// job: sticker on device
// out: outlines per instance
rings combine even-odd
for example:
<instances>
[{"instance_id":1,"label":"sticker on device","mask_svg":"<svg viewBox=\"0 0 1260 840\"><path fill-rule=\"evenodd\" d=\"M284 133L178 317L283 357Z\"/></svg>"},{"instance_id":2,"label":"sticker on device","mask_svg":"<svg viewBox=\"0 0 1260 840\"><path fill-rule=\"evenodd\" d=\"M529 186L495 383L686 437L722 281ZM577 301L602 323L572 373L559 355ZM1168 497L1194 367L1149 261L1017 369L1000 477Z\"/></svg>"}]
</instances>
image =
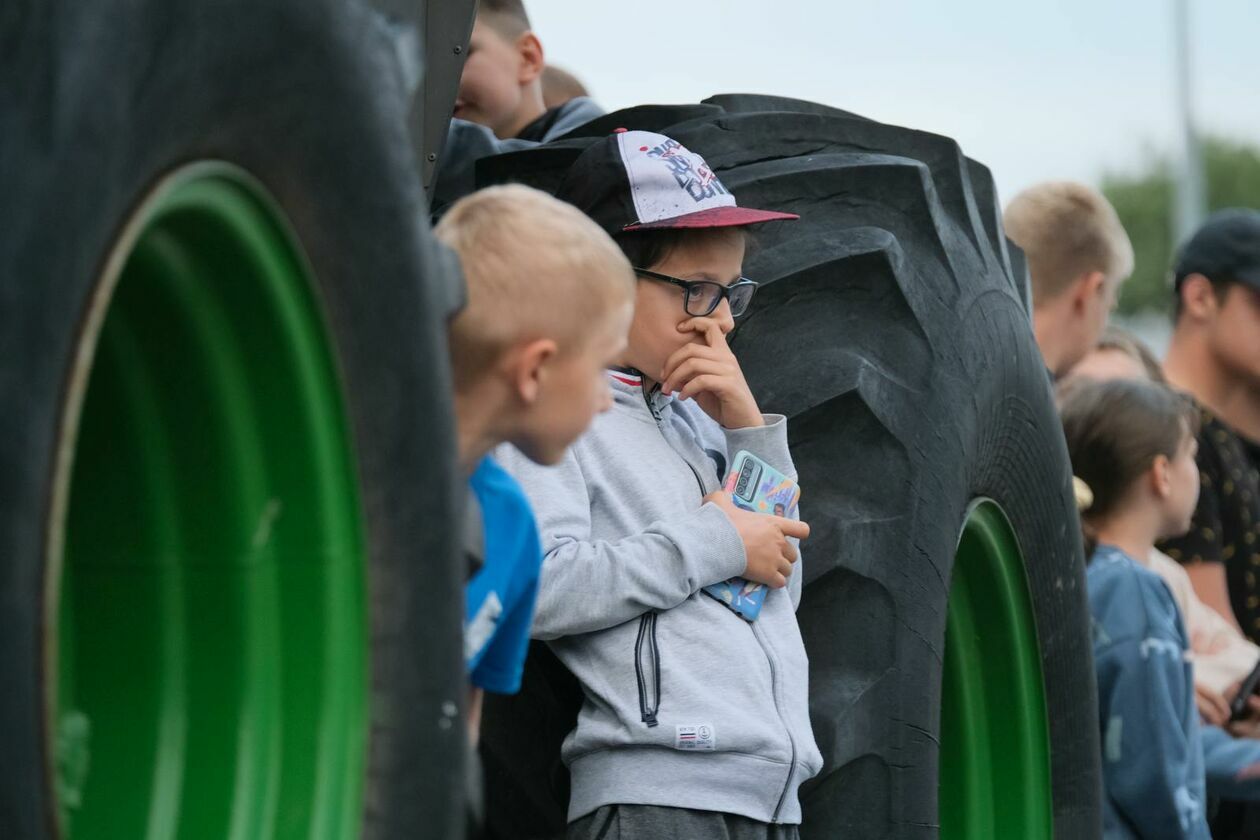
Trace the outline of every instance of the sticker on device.
<instances>
[{"instance_id":1,"label":"sticker on device","mask_svg":"<svg viewBox=\"0 0 1260 840\"><path fill-rule=\"evenodd\" d=\"M676 727L675 749L696 751L700 750L709 751L715 750L715 731L711 725L702 725L684 726L680 725Z\"/></svg>"}]
</instances>

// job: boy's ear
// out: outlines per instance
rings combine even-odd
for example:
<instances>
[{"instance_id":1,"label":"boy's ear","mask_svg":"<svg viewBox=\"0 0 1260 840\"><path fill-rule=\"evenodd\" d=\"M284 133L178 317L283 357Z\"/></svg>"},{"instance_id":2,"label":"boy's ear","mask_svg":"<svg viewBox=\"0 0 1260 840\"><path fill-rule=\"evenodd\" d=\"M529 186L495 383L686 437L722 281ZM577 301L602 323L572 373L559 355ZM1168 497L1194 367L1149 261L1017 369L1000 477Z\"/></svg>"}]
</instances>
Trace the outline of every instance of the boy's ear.
<instances>
[{"instance_id":1,"label":"boy's ear","mask_svg":"<svg viewBox=\"0 0 1260 840\"><path fill-rule=\"evenodd\" d=\"M518 70L518 83L522 85L528 84L539 78L545 65L545 58L543 48L537 36L531 31L526 31L519 36L516 41L516 48L521 60Z\"/></svg>"},{"instance_id":2,"label":"boy's ear","mask_svg":"<svg viewBox=\"0 0 1260 840\"><path fill-rule=\"evenodd\" d=\"M1103 295L1105 290L1106 275L1100 271L1092 271L1081 275L1077 281L1073 292L1075 308L1082 309L1092 300Z\"/></svg>"},{"instance_id":3,"label":"boy's ear","mask_svg":"<svg viewBox=\"0 0 1260 840\"><path fill-rule=\"evenodd\" d=\"M1171 468L1170 460L1164 455L1160 454L1155 457L1150 472L1152 488L1161 500L1171 495L1172 489L1172 484L1170 472Z\"/></svg>"},{"instance_id":4,"label":"boy's ear","mask_svg":"<svg viewBox=\"0 0 1260 840\"><path fill-rule=\"evenodd\" d=\"M517 397L527 405L532 405L538 398L543 382L550 371L549 364L557 355L558 347L554 339L540 338L522 345L516 350L509 364L509 373L512 387Z\"/></svg>"}]
</instances>

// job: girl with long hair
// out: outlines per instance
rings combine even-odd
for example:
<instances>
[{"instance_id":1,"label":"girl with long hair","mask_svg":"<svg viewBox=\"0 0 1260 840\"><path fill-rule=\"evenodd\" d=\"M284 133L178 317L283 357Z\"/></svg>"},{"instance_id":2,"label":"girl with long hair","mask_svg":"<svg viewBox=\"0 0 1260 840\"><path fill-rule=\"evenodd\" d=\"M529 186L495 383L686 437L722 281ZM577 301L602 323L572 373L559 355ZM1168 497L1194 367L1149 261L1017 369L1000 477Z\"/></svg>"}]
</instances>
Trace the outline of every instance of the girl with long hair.
<instances>
[{"instance_id":1,"label":"girl with long hair","mask_svg":"<svg viewBox=\"0 0 1260 840\"><path fill-rule=\"evenodd\" d=\"M1188 639L1184 623L1167 585L1135 559L1149 555L1159 538L1185 532L1196 506L1199 483L1195 457L1198 415L1190 401L1164 387L1147 381L1071 381L1060 393L1060 413L1075 476L1088 486L1092 498L1081 514L1087 554L1087 588L1094 625L1094 651L1099 693L1104 785L1104 836L1108 838L1209 838L1202 737L1195 702L1192 666L1187 657Z\"/></svg>"}]
</instances>

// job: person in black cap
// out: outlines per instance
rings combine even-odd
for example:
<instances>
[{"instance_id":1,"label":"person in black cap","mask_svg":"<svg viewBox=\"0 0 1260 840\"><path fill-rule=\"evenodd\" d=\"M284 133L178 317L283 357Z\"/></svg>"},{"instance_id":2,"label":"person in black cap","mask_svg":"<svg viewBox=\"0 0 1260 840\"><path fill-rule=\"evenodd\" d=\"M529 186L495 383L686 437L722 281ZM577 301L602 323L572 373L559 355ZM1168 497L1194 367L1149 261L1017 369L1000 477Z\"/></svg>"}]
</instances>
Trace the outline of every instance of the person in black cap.
<instances>
[{"instance_id":1,"label":"person in black cap","mask_svg":"<svg viewBox=\"0 0 1260 840\"><path fill-rule=\"evenodd\" d=\"M649 132L622 130L596 142L576 160L557 194L588 214L617 241L639 277L626 354L607 374L615 402L570 449L557 467L544 468L504 453L502 462L523 485L537 515L545 556L533 635L546 641L581 683L586 701L562 751L572 777L567 838L787 840L798 837L800 785L822 768L808 713L808 662L794 612L802 592L796 541L808 535L808 525L794 518L739 510L721 489L733 457L745 450L794 480L784 416L762 413L726 341L737 317L747 311L758 284L742 276L746 226L796 218L793 214L741 207L704 160L671 138ZM704 589L737 578L767 587L760 613L750 620Z\"/></svg>"},{"instance_id":2,"label":"person in black cap","mask_svg":"<svg viewBox=\"0 0 1260 840\"><path fill-rule=\"evenodd\" d=\"M1200 599L1236 623L1251 640L1260 641L1260 447L1260 431L1249 419L1260 396L1260 211L1233 209L1215 213L1181 250L1173 273L1176 298L1175 328L1164 368L1171 385L1192 394L1203 412L1198 459L1202 489L1191 532L1162 546L1167 554L1185 565Z\"/></svg>"}]
</instances>

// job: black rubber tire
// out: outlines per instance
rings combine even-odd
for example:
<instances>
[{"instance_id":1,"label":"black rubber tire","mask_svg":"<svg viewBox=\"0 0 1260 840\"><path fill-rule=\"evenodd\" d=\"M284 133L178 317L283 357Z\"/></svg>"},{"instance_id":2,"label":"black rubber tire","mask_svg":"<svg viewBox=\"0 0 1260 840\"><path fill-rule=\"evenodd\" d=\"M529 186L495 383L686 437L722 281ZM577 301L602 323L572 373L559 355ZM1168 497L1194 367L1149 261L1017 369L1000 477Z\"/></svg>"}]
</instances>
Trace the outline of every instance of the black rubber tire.
<instances>
[{"instance_id":1,"label":"black rubber tire","mask_svg":"<svg viewBox=\"0 0 1260 840\"><path fill-rule=\"evenodd\" d=\"M760 402L791 417L790 436L803 487L811 490L815 514L805 567L806 588L799 617L811 659L811 714L826 766L804 791L804 836L931 837L937 833L939 690L947 588L966 507L976 497L989 497L1004 507L1022 547L1040 641L1050 723L1054 833L1067 839L1098 836L1100 809L1096 701L1081 549L1070 490L1070 472L1046 373L1029 328L1028 311L1010 270L990 179L978 195L972 177L981 170L945 138L868 122L803 115L749 114L722 119L721 134L703 129L674 131L677 140L702 152L741 202L801 212L801 222L764 229L746 272L767 284L732 340ZM803 154L790 148L804 141L813 148Z\"/></svg>"},{"instance_id":2,"label":"black rubber tire","mask_svg":"<svg viewBox=\"0 0 1260 840\"><path fill-rule=\"evenodd\" d=\"M576 136L557 140L542 146L479 159L475 164L476 182L479 188L492 184L519 182L553 194L558 190L560 184L572 163L593 141L592 137Z\"/></svg>"},{"instance_id":3,"label":"black rubber tire","mask_svg":"<svg viewBox=\"0 0 1260 840\"><path fill-rule=\"evenodd\" d=\"M635 126L637 130L659 131L687 120L716 117L724 112L721 107L704 104L688 105L640 105L600 116L568 132L559 139L594 138L606 136L627 122Z\"/></svg>"},{"instance_id":4,"label":"black rubber tire","mask_svg":"<svg viewBox=\"0 0 1260 840\"><path fill-rule=\"evenodd\" d=\"M1031 313L1031 289L1023 254L1002 232L1001 211L993 178L986 166L966 157L965 162L976 207L992 248L1007 269L1027 310ZM705 104L719 106L728 113L751 113L778 112L839 117L867 122L874 122L867 118L844 110L803 100L759 94L719 94L704 100Z\"/></svg>"},{"instance_id":5,"label":"black rubber tire","mask_svg":"<svg viewBox=\"0 0 1260 840\"><path fill-rule=\"evenodd\" d=\"M480 756L485 778L486 840L543 840L564 837L570 789L569 775L560 758L560 744L575 727L582 702L581 685L544 642L532 642L520 690L516 696L486 694L483 709Z\"/></svg>"},{"instance_id":6,"label":"black rubber tire","mask_svg":"<svg viewBox=\"0 0 1260 840\"><path fill-rule=\"evenodd\" d=\"M803 837L930 838L938 834L939 709L948 583L967 506L978 497L990 497L1004 508L1022 548L1040 642L1050 728L1054 834L1071 840L1100 836L1100 779L1096 697L1082 556L1065 447L1053 406L1050 382L1031 332L1022 255L1007 248L991 177L947 138L870 121L821 106L790 112L792 100L768 99L773 113L751 111L686 122L663 130L706 159L743 204L799 212L802 221L763 226L744 271L764 284L731 341L762 407L790 416L790 439L807 498L802 510L814 529L805 549L806 586L799 617L811 661L811 718L825 761L823 772L803 789ZM530 744L486 738L482 752L513 773L518 796L490 791L491 821L500 805L564 794L553 765L557 743L541 735ZM536 717L524 697L488 708L487 717ZM766 107L768 98L740 96L705 100L737 108ZM567 690L562 683L545 700L555 721ZM532 181L528 152L515 158L516 179ZM539 170L539 185L555 183L554 156Z\"/></svg>"},{"instance_id":7,"label":"black rubber tire","mask_svg":"<svg viewBox=\"0 0 1260 840\"><path fill-rule=\"evenodd\" d=\"M814 114L824 116L835 116L869 121L865 117L837 108L809 101L786 97L762 94L717 94L702 101L706 104L717 106L727 113L755 113L774 112Z\"/></svg>"},{"instance_id":8,"label":"black rubber tire","mask_svg":"<svg viewBox=\"0 0 1260 840\"><path fill-rule=\"evenodd\" d=\"M408 97L389 25L362 3L328 0L79 2L14 2L0 7L0 333L0 617L0 738L6 759L0 780L0 837L41 838L56 836L44 642L45 573L55 449L65 423L67 379L81 342L80 330L106 256L137 202L163 174L190 160L228 161L252 173L280 203L313 269L349 416L367 546L371 713L362 837L462 837L465 752L461 557L456 539L460 499L444 327L459 276L428 235L424 199L405 120Z\"/></svg>"}]
</instances>

